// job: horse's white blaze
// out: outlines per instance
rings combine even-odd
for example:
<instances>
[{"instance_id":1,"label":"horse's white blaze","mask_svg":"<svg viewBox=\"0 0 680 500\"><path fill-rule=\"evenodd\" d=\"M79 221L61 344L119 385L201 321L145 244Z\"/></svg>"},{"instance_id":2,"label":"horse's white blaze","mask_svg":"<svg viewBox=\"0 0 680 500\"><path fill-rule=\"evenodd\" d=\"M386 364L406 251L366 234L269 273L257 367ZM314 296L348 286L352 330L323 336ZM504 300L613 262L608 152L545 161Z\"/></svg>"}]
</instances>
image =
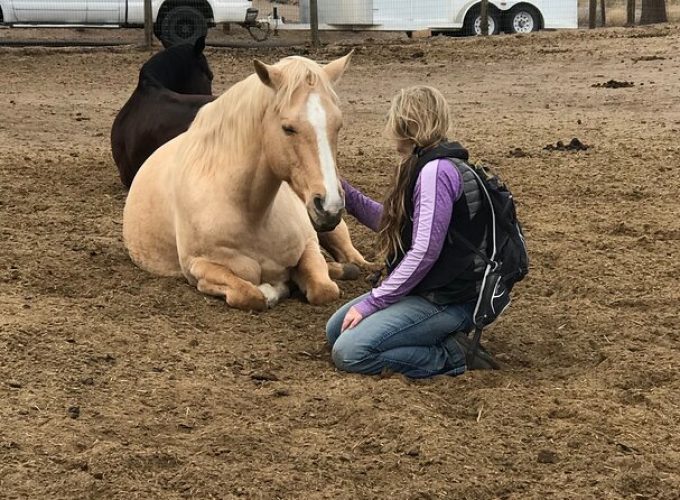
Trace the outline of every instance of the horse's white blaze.
<instances>
[{"instance_id":1,"label":"horse's white blaze","mask_svg":"<svg viewBox=\"0 0 680 500\"><path fill-rule=\"evenodd\" d=\"M309 95L307 103L307 116L308 120L313 127L316 134L319 157L326 193L325 200L323 206L324 210L335 213L344 207L344 201L340 195L334 159L328 138L326 113L321 102L320 96L316 92Z\"/></svg>"}]
</instances>

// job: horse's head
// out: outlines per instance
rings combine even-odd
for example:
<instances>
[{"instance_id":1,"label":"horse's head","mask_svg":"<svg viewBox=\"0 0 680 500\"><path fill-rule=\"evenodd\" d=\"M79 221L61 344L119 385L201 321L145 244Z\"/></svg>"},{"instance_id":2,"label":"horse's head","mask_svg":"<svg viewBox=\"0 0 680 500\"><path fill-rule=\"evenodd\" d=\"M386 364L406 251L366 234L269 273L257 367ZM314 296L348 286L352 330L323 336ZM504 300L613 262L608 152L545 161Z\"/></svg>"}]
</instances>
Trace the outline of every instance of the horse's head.
<instances>
[{"instance_id":1,"label":"horse's head","mask_svg":"<svg viewBox=\"0 0 680 500\"><path fill-rule=\"evenodd\" d=\"M199 38L193 43L174 45L155 55L142 67L141 78L149 78L159 83L164 87L178 93L185 94L194 94L211 95L213 75L203 51L205 47L205 36Z\"/></svg>"},{"instance_id":2,"label":"horse's head","mask_svg":"<svg viewBox=\"0 0 680 500\"><path fill-rule=\"evenodd\" d=\"M344 197L337 173L336 161L338 133L342 125L342 117L332 85L339 80L349 64L351 53L322 67L311 60L299 57L289 57L274 65L270 66L256 60L255 67L259 79L276 93L274 104L267 109L263 122L264 154L275 175L287 182L305 204L312 224L317 231L330 231L340 222L344 208Z\"/></svg>"}]
</instances>

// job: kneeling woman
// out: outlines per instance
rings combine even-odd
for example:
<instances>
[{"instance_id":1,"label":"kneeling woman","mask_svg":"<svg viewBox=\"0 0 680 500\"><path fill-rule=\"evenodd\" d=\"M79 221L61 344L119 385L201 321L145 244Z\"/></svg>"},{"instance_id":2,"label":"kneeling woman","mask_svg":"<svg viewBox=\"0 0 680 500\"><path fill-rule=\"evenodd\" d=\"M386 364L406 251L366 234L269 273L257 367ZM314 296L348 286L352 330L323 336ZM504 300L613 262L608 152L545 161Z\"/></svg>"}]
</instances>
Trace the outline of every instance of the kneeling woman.
<instances>
[{"instance_id":1,"label":"kneeling woman","mask_svg":"<svg viewBox=\"0 0 680 500\"><path fill-rule=\"evenodd\" d=\"M401 91L393 100L386 127L402 157L384 205L370 199L345 181L347 211L363 224L378 233L380 254L387 264L388 275L378 287L343 306L332 316L327 325L327 336L332 349L332 358L338 368L350 372L378 374L385 370L398 372L413 378L462 374L466 369L490 369L496 364L488 353L480 348L474 366L466 367L466 352L469 346L467 334L472 327L472 316L477 296L477 268L485 265L473 250L456 243L451 234L457 230L483 251L485 246L488 211L481 202L481 194L473 179L464 178L450 158L468 159L467 151L458 144L445 142L449 126L448 106L442 94L432 87L416 86Z\"/></svg>"}]
</instances>

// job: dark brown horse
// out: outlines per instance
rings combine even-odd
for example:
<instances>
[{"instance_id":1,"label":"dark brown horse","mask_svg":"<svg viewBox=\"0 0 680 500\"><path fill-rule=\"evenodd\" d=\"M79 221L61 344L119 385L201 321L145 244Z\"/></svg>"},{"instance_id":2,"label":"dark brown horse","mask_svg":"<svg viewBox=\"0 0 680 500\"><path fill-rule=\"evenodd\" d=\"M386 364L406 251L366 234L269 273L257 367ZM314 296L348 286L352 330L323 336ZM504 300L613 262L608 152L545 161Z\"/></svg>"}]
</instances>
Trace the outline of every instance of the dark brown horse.
<instances>
[{"instance_id":1,"label":"dark brown horse","mask_svg":"<svg viewBox=\"0 0 680 500\"><path fill-rule=\"evenodd\" d=\"M187 130L201 106L216 99L212 94L212 83L213 75L203 52L205 45L205 37L201 37L193 44L186 44L173 46L154 55L142 66L137 87L114 121L111 132L112 155L118 168L122 183L129 188L138 170L151 154L164 144Z\"/></svg>"}]
</instances>

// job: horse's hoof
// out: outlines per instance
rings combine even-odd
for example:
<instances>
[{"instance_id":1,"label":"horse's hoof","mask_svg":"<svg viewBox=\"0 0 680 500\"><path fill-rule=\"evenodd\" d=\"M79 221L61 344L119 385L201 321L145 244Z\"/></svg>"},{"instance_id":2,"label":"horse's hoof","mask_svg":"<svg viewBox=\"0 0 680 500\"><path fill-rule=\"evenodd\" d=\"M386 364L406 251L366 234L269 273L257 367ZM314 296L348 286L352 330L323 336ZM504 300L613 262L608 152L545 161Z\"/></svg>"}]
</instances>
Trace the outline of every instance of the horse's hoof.
<instances>
[{"instance_id":1,"label":"horse's hoof","mask_svg":"<svg viewBox=\"0 0 680 500\"><path fill-rule=\"evenodd\" d=\"M360 269L357 265L350 263L343 265L342 275L340 279L345 280L356 280L360 277L361 273Z\"/></svg>"},{"instance_id":2,"label":"horse's hoof","mask_svg":"<svg viewBox=\"0 0 680 500\"><path fill-rule=\"evenodd\" d=\"M278 304L279 297L276 291L273 286L267 283L263 283L257 287L263 294L265 299L267 308L271 308Z\"/></svg>"},{"instance_id":3,"label":"horse's hoof","mask_svg":"<svg viewBox=\"0 0 680 500\"><path fill-rule=\"evenodd\" d=\"M281 283L274 286L268 283L264 283L256 287L263 293L266 302L267 308L271 308L277 305L279 301L290 296L290 291L288 287L285 283Z\"/></svg>"}]
</instances>

